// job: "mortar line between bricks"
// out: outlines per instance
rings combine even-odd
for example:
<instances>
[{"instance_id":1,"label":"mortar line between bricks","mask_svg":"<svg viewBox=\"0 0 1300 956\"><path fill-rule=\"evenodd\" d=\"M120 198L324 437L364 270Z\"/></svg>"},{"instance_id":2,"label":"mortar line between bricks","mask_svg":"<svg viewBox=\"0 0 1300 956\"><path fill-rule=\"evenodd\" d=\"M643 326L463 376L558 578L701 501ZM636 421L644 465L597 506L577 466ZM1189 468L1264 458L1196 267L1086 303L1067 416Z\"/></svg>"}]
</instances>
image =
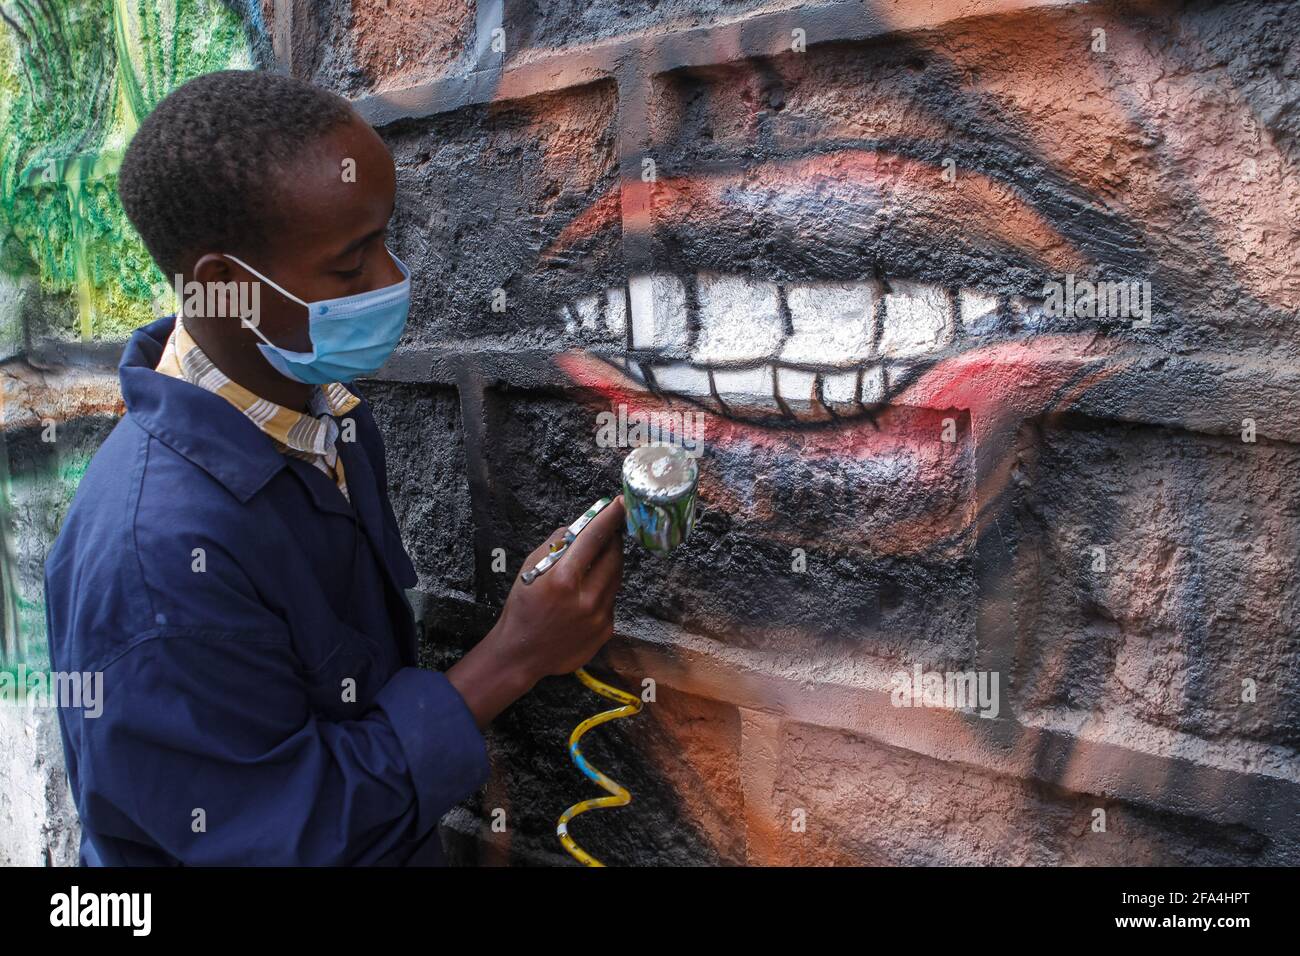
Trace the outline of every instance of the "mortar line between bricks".
<instances>
[{"instance_id":1,"label":"mortar line between bricks","mask_svg":"<svg viewBox=\"0 0 1300 956\"><path fill-rule=\"evenodd\" d=\"M292 56L291 52L293 15L292 8L295 0L273 0L272 6L273 26L272 45L277 71L292 75Z\"/></svg>"},{"instance_id":2,"label":"mortar line between bricks","mask_svg":"<svg viewBox=\"0 0 1300 956\"><path fill-rule=\"evenodd\" d=\"M1235 405L1218 408L1212 415L1204 410L1201 376L1235 373L1236 368L1219 366L1217 356L1209 359L1186 358L1147 369L1142 364L1166 356L1136 348L1130 353L1133 369L1131 386L1121 383L1100 397L1085 392L1054 410L1143 427L1167 427L1205 435L1229 437L1237 434L1242 416L1257 419L1257 436L1271 441L1300 444L1300 423L1282 414L1271 421L1263 417L1273 409L1285 409L1285 403L1248 396ZM553 364L554 352L483 349L475 349L462 352L449 349L422 349L399 352L375 378L416 384L452 382L462 359L475 362L485 376L524 388L571 387L574 383ZM1282 393L1300 391L1300 369L1276 369L1275 388ZM1073 372L1096 359L1043 359L1041 368ZM1182 408L1183 415L1161 414L1163 408Z\"/></svg>"},{"instance_id":3,"label":"mortar line between bricks","mask_svg":"<svg viewBox=\"0 0 1300 956\"><path fill-rule=\"evenodd\" d=\"M855 2L837 3L757 14L747 19L646 36L600 41L577 50L561 48L520 66L472 72L435 79L394 90L365 94L352 103L373 126L384 126L401 120L424 118L471 105L515 99L587 85L631 68L653 75L689 67L708 67L791 52L792 30L804 29L808 48L819 44L868 40L879 36L929 29L956 20L1042 7L1084 6L1071 0L992 0L958 18L943 13L900 26L888 22Z\"/></svg>"},{"instance_id":4,"label":"mortar line between bricks","mask_svg":"<svg viewBox=\"0 0 1300 956\"><path fill-rule=\"evenodd\" d=\"M641 161L648 157L657 164L657 160L651 153L649 111L652 82L639 72L623 71L618 76L616 115L618 160L620 183L621 244L626 276L654 272L654 244L649 226L650 210L650 188L642 188L641 171ZM629 295L627 321L630 343L632 327L631 302Z\"/></svg>"},{"instance_id":5,"label":"mortar line between bricks","mask_svg":"<svg viewBox=\"0 0 1300 956\"><path fill-rule=\"evenodd\" d=\"M773 811L772 797L775 791L780 765L780 744L782 720L773 714L738 706L740 720L739 768L745 860L746 865L761 864L764 859L758 851L768 848L755 845L765 842L754 837L771 828L775 819L766 815Z\"/></svg>"},{"instance_id":6,"label":"mortar line between bricks","mask_svg":"<svg viewBox=\"0 0 1300 956\"><path fill-rule=\"evenodd\" d=\"M480 602L488 599L488 575L490 566L492 543L490 536L491 483L484 454L485 442L484 397L485 387L479 370L469 361L461 363L457 376L457 389L460 400L462 437L470 496L471 514L474 525L474 577L476 597Z\"/></svg>"},{"instance_id":7,"label":"mortar line between bricks","mask_svg":"<svg viewBox=\"0 0 1300 956\"><path fill-rule=\"evenodd\" d=\"M1009 455L1014 454L1023 416L1016 416L1005 422L995 423L987 433L981 434L981 423L973 412L967 419L973 451L974 511L973 517L976 600L975 645L973 657L975 669L998 674L1002 690L1002 705L1005 713L1016 717L1014 695L1010 692L1018 637L1014 616L1015 596L1013 581L1016 524L1006 503L1014 491L1008 475L1006 479L998 472L1012 468Z\"/></svg>"},{"instance_id":8,"label":"mortar line between bricks","mask_svg":"<svg viewBox=\"0 0 1300 956\"><path fill-rule=\"evenodd\" d=\"M1141 371L1131 386L1119 386L1101 396L1081 395L1090 404L1069 403L1056 411L1142 427L1163 427L1222 438L1237 436L1242 418L1255 418L1258 438L1288 444L1300 444L1300 422L1285 415L1286 402L1270 399L1270 394L1300 392L1300 369L1270 365L1272 390L1255 391L1234 405L1221 407L1212 414L1204 408L1202 376L1214 377L1248 372L1254 365L1225 365L1223 356L1215 355L1184 357ZM573 387L573 382L553 364L554 352L479 348L463 351L441 348L421 348L401 350L373 379L417 385L455 385L463 363L472 362L485 377L525 389ZM36 369L64 367L116 374L124 341L84 343L47 339L1 363L24 362ZM1134 364L1169 357L1136 349L1133 354ZM1182 415L1162 414L1163 408L1182 408ZM1074 363L1043 361L1043 368Z\"/></svg>"}]
</instances>

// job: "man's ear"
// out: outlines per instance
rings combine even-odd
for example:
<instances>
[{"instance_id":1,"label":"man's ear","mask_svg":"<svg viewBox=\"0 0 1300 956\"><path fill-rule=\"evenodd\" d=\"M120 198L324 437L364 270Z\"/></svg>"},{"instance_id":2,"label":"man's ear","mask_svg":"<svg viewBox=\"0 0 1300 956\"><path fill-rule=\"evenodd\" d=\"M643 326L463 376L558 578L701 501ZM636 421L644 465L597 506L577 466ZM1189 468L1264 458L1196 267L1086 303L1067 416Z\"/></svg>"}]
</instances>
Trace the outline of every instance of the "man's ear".
<instances>
[{"instance_id":1,"label":"man's ear","mask_svg":"<svg viewBox=\"0 0 1300 956\"><path fill-rule=\"evenodd\" d=\"M215 253L206 253L199 257L195 262L191 271L195 281L203 284L212 283L223 283L237 280L243 278L243 270L239 269L236 275L237 266L223 256Z\"/></svg>"}]
</instances>

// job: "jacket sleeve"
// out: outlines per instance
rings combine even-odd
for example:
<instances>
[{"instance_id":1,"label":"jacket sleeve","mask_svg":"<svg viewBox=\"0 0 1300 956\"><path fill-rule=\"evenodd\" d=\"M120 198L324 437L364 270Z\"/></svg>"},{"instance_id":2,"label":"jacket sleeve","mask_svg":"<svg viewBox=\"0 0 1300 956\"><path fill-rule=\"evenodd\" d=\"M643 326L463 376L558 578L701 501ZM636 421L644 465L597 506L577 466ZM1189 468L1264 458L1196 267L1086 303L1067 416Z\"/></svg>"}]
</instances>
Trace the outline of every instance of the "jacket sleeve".
<instances>
[{"instance_id":1,"label":"jacket sleeve","mask_svg":"<svg viewBox=\"0 0 1300 956\"><path fill-rule=\"evenodd\" d=\"M183 863L199 865L337 865L399 862L404 847L414 847L452 806L482 786L489 775L485 741L463 699L442 673L411 667L399 669L379 693L374 706L359 719L331 723L314 715L286 636L273 632L227 632L165 627L142 636L103 670L102 714L81 713L83 811L95 832L153 843Z\"/></svg>"}]
</instances>

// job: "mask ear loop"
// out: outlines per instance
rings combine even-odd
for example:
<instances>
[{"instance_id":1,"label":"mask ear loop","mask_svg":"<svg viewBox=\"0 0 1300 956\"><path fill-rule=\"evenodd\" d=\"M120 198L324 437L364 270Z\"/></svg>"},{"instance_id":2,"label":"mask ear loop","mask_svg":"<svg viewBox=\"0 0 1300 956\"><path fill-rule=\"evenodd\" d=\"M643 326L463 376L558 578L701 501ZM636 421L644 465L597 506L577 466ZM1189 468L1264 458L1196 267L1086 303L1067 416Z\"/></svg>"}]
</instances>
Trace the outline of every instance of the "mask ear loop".
<instances>
[{"instance_id":1,"label":"mask ear loop","mask_svg":"<svg viewBox=\"0 0 1300 956\"><path fill-rule=\"evenodd\" d=\"M399 284L403 281L408 281L411 277L410 270L406 263L399 259L386 242L384 247L394 264L397 265L403 276L403 279L393 285Z\"/></svg>"},{"instance_id":2,"label":"mask ear loop","mask_svg":"<svg viewBox=\"0 0 1300 956\"><path fill-rule=\"evenodd\" d=\"M225 257L239 264L246 270L268 284L287 298L301 305L308 310L310 316L310 305L259 272L232 254L224 253ZM241 323L252 330L264 343L274 349L281 348L268 339L259 329L260 321L256 324L249 324L241 315Z\"/></svg>"}]
</instances>

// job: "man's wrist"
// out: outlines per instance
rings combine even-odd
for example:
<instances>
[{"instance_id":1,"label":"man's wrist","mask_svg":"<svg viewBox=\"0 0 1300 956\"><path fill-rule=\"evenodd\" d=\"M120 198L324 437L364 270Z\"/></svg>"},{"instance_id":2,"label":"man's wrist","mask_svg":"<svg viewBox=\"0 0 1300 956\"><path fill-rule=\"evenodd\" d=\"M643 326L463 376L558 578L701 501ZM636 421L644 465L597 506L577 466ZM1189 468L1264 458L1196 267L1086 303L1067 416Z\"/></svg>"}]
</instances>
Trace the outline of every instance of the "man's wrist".
<instances>
[{"instance_id":1,"label":"man's wrist","mask_svg":"<svg viewBox=\"0 0 1300 956\"><path fill-rule=\"evenodd\" d=\"M523 696L531 690L540 678L519 654L508 652L513 643L505 634L505 629L510 626L503 615L482 642L474 650L482 648L493 661L501 681L511 694L511 701ZM500 652L498 648L504 649L504 653Z\"/></svg>"},{"instance_id":2,"label":"man's wrist","mask_svg":"<svg viewBox=\"0 0 1300 956\"><path fill-rule=\"evenodd\" d=\"M498 649L501 644L509 645L496 633L502 622L498 622L497 626L456 664L446 672L446 676L460 694L473 714L480 728L484 728L501 712L535 685L537 678L514 656L499 654Z\"/></svg>"}]
</instances>

